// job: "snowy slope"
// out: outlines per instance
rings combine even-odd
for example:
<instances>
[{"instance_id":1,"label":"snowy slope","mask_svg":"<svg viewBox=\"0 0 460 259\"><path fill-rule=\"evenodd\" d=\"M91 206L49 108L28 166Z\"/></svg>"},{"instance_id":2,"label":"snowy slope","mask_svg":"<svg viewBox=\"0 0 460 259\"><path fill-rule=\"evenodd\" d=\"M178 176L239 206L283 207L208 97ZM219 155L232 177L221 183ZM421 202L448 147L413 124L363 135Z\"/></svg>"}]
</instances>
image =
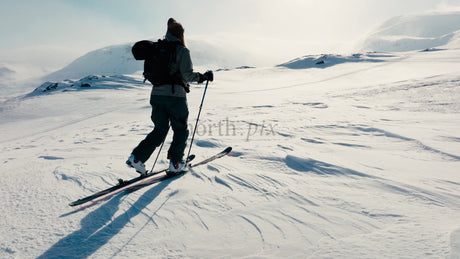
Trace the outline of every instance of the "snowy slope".
<instances>
[{"instance_id":1,"label":"snowy slope","mask_svg":"<svg viewBox=\"0 0 460 259\"><path fill-rule=\"evenodd\" d=\"M432 48L446 45L451 48L456 48L460 47L460 12L436 12L419 15L403 16L392 18L384 23L364 41L362 49L366 51L376 51L385 52L418 50Z\"/></svg>"},{"instance_id":2,"label":"snowy slope","mask_svg":"<svg viewBox=\"0 0 460 259\"><path fill-rule=\"evenodd\" d=\"M36 90L0 103L0 207L0 258L321 258L460 258L460 91L460 49L444 47L435 50L377 54L305 56L276 67L221 70L215 72L216 80L209 86L193 150L199 160L228 146L233 146L233 154L206 166L196 168L180 178L149 186L130 194L122 193L109 200L83 210L74 210L67 203L113 185L119 179L137 176L124 163L132 149L151 130L149 96L151 89L148 84L142 84L140 75L123 70L122 75L97 70L79 77L75 75L35 85ZM191 128L195 120L204 86L194 85L188 97ZM111 60L97 51L85 64L94 68ZM166 153L163 149L157 169L166 166Z\"/></svg>"},{"instance_id":3,"label":"snowy slope","mask_svg":"<svg viewBox=\"0 0 460 259\"><path fill-rule=\"evenodd\" d=\"M326 68L337 65L345 63L375 62L382 62L386 60L392 59L398 59L399 57L390 54L376 53L368 53L364 54L359 53L349 56L337 55L333 54L313 55L309 55L298 58L278 65L278 67L285 67L293 69L321 68Z\"/></svg>"},{"instance_id":4,"label":"snowy slope","mask_svg":"<svg viewBox=\"0 0 460 259\"><path fill-rule=\"evenodd\" d=\"M460 187L460 147L459 124L460 50L403 53L399 58L373 62L344 63L325 69L304 69L272 68L223 71L216 73L216 82L210 84L194 151L198 158L212 154L229 145L233 146L234 154L205 167L198 168L178 179L145 188L129 195L121 194L106 202L75 213L67 203L114 184L119 177L128 178L137 175L123 165L131 149L152 129L148 99L150 87L140 83L139 77L113 76L88 78L48 90L43 86L32 94L3 104L1 113L2 175L0 189L2 198L0 258L56 257L107 258L141 257L154 258L188 257L197 258L231 257L356 258L432 258L460 256ZM195 87L189 97L191 123L195 116L203 89L203 85ZM90 88L78 85L90 79ZM166 166L163 158L158 167Z\"/></svg>"}]
</instances>

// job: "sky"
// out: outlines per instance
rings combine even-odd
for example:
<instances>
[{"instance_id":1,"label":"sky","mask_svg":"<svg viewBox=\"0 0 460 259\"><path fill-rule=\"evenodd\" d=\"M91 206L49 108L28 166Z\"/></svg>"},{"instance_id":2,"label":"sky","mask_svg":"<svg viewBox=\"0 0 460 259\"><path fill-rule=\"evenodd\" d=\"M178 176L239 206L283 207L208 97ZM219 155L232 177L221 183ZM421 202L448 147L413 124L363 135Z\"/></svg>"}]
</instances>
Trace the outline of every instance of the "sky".
<instances>
[{"instance_id":1,"label":"sky","mask_svg":"<svg viewBox=\"0 0 460 259\"><path fill-rule=\"evenodd\" d=\"M110 45L120 44L161 37L166 32L166 22L169 17L173 17L184 25L186 37L205 40L219 39L226 44L260 52L268 55L286 53L285 61L297 54L302 55L319 52L333 52L348 51L381 23L394 16L421 13L433 10L451 9L460 7L460 0L283 0L163 0L43 0L1 0L0 5L0 62L26 61L35 64L52 67L62 66L90 51Z\"/></svg>"}]
</instances>

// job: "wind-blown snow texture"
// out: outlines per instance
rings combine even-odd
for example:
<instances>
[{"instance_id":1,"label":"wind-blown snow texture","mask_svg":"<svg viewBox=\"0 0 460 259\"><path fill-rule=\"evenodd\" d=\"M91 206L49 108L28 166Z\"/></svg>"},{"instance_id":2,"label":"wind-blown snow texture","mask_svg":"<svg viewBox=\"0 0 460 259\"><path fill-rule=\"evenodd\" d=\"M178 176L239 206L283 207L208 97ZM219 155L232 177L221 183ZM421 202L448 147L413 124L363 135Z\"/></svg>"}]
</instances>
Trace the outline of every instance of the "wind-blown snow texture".
<instances>
[{"instance_id":1,"label":"wind-blown snow texture","mask_svg":"<svg viewBox=\"0 0 460 259\"><path fill-rule=\"evenodd\" d=\"M125 167L124 162L133 147L151 130L149 97L150 85L142 84L140 75L99 74L37 84L35 91L8 100L0 104L1 181L0 188L0 258L7 258L184 258L460 258L460 89L460 50L446 47L441 50L343 56L304 57L273 68L256 68L224 70L215 73L215 82L210 83L193 151L199 160L231 145L234 151L232 155L191 171L178 179L165 181L130 194L121 194L87 209L74 211L67 203L113 185L119 179L137 176L133 170ZM188 98L191 125L195 119L204 86L195 84ZM158 165L158 169L166 166L164 150Z\"/></svg>"}]
</instances>

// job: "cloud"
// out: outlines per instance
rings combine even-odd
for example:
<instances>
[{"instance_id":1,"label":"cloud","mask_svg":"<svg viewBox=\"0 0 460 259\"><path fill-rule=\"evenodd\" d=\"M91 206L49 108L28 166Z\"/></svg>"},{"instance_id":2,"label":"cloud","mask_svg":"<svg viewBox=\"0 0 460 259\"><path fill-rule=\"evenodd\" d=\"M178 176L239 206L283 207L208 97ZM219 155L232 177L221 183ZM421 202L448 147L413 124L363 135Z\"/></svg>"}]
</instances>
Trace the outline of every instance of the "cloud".
<instances>
[{"instance_id":1,"label":"cloud","mask_svg":"<svg viewBox=\"0 0 460 259\"><path fill-rule=\"evenodd\" d=\"M62 1L53 0L45 1L8 1L2 1L0 8L1 10L2 21L0 24L0 34L8 40L3 40L0 44L1 49L27 47L41 45L64 45L83 48L97 45L101 46L115 42L120 42L130 37L139 33L135 28L129 27L122 24L114 23L112 19L107 19L104 14L98 13L84 12Z\"/></svg>"},{"instance_id":2,"label":"cloud","mask_svg":"<svg viewBox=\"0 0 460 259\"><path fill-rule=\"evenodd\" d=\"M64 1L53 0L41 1L29 1L21 0L15 1L5 0L0 2L0 34L3 38L0 42L0 63L7 63L13 65L18 69L28 71L24 76L34 76L61 68L80 56L95 49L119 43L125 43L137 38L142 38L141 34L136 27L116 21L102 13L76 7ZM32 70L34 66L38 68Z\"/></svg>"},{"instance_id":3,"label":"cloud","mask_svg":"<svg viewBox=\"0 0 460 259\"><path fill-rule=\"evenodd\" d=\"M131 42L142 39L152 39L161 37L166 32L166 22L169 17L174 17L184 24L187 35L197 40L202 39L220 41L223 47L242 49L255 56L266 57L254 63L262 64L280 62L308 54L329 52L342 53L351 51L353 43L357 42L380 23L394 16L424 11L435 8L451 8L455 5L460 6L460 0L441 1L437 0L386 0L325 0L321 1L305 0L280 1L276 0L238 0L226 1L204 0L189 1L179 0L134 0L130 1L118 0L50 0L44 1L22 0L1 0L0 5L0 34L3 38L0 42L0 60L6 57L18 59L19 55L24 56L24 60L36 51L47 59L33 58L33 62L42 62L41 66L52 68L67 65L70 61L90 51L106 46Z\"/></svg>"},{"instance_id":4,"label":"cloud","mask_svg":"<svg viewBox=\"0 0 460 259\"><path fill-rule=\"evenodd\" d=\"M435 10L435 11L446 12L450 11L455 12L456 12L460 11L460 1L440 1L442 2L438 4Z\"/></svg>"}]
</instances>

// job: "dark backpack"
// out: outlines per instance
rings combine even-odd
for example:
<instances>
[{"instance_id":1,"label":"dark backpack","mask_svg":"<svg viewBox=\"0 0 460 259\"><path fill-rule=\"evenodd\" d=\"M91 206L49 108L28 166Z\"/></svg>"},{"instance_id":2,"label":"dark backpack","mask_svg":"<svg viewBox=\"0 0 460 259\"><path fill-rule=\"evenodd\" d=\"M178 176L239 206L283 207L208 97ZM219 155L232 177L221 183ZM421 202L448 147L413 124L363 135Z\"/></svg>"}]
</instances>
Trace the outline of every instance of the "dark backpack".
<instances>
[{"instance_id":1,"label":"dark backpack","mask_svg":"<svg viewBox=\"0 0 460 259\"><path fill-rule=\"evenodd\" d=\"M149 40L144 40L135 43L132 48L133 57L137 60L144 60L144 83L147 79L155 86L168 84L172 84L172 91L174 94L174 84L181 85L186 88L188 93L187 85L181 75L180 71L172 71L173 65L176 61L176 52L177 46L181 43L174 41L158 40L157 42L147 41Z\"/></svg>"}]
</instances>

